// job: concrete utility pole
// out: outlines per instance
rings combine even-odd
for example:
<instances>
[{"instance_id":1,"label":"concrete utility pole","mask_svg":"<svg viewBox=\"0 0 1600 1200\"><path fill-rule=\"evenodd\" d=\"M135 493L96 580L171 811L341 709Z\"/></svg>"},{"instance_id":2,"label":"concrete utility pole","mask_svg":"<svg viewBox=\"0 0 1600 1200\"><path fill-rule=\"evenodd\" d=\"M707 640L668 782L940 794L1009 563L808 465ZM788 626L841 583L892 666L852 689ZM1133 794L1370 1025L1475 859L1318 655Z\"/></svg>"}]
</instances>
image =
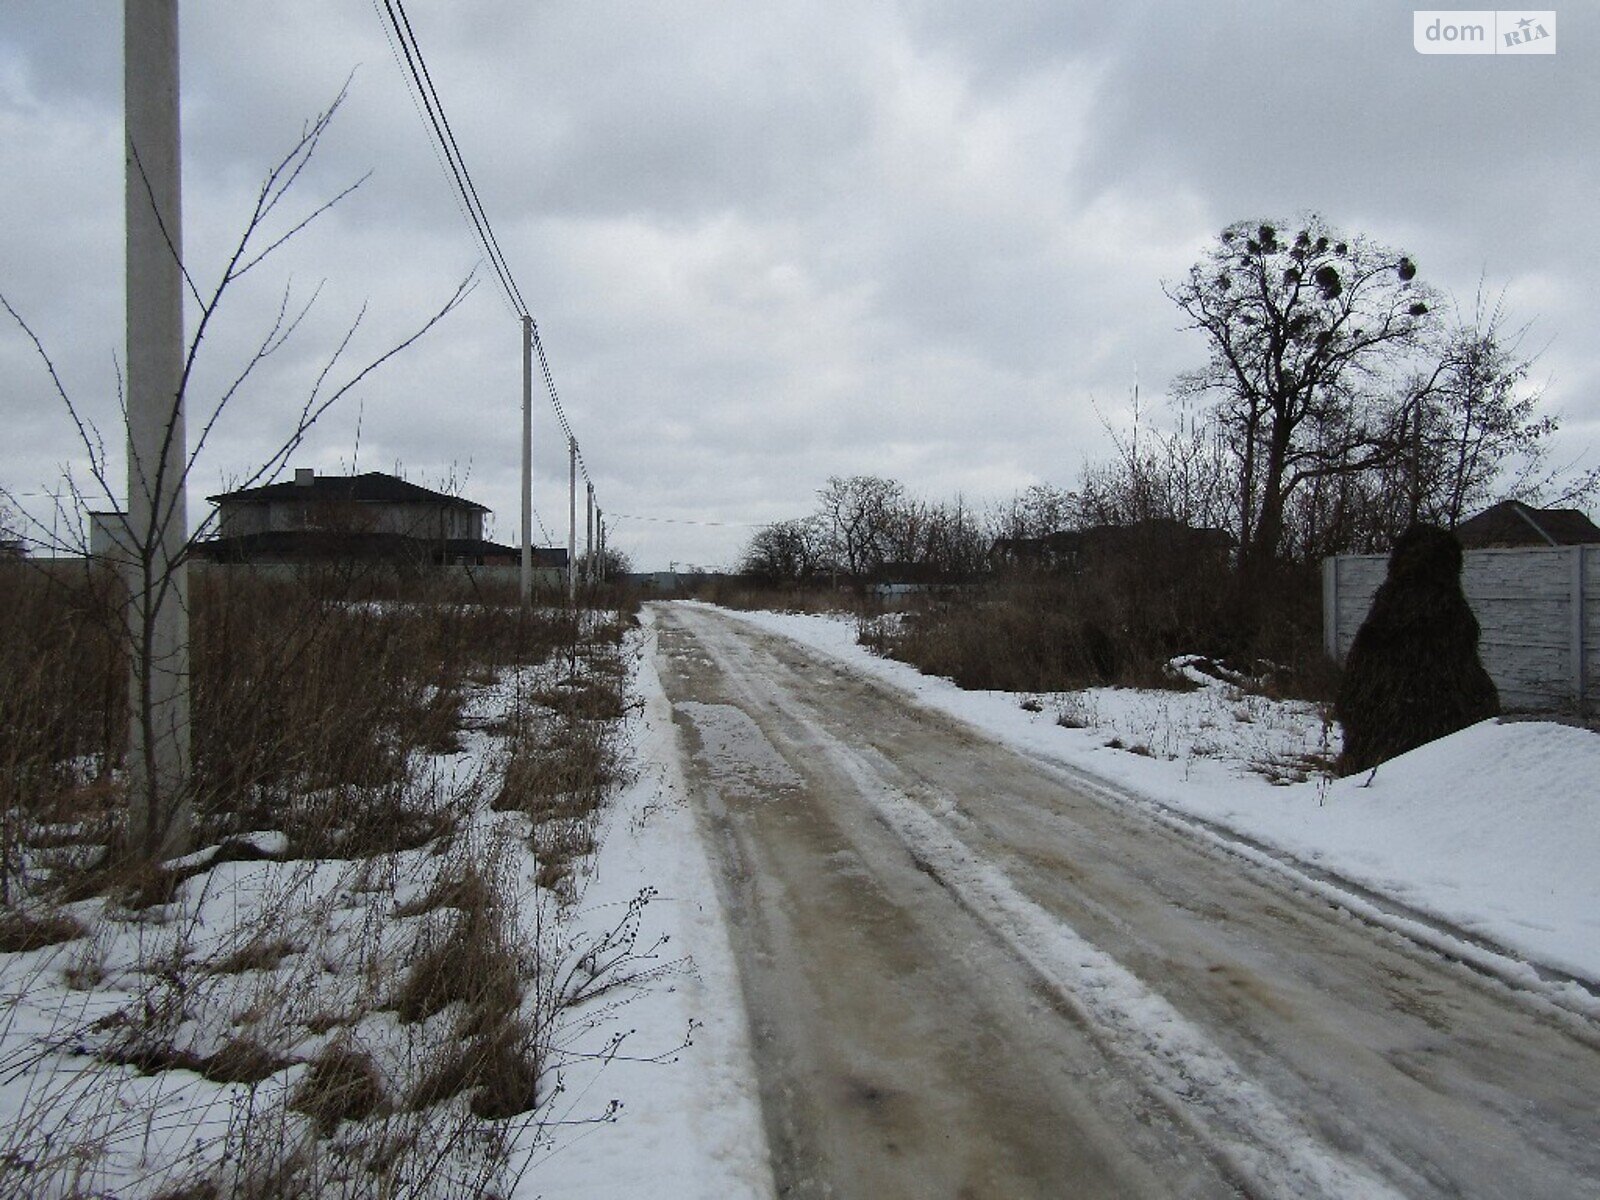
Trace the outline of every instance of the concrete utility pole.
<instances>
[{"instance_id":1,"label":"concrete utility pole","mask_svg":"<svg viewBox=\"0 0 1600 1200\"><path fill-rule=\"evenodd\" d=\"M575 437L569 436L569 520L568 593L569 605L575 606L577 581L576 568L576 517L577 445Z\"/></svg>"},{"instance_id":2,"label":"concrete utility pole","mask_svg":"<svg viewBox=\"0 0 1600 1200\"><path fill-rule=\"evenodd\" d=\"M126 235L128 532L132 551L128 572L132 673L130 757L130 836L135 847L148 855L173 851L187 842L190 763L189 652L186 568L182 557L188 537L184 485L187 452L182 390L184 356L180 162L178 0L125 0L125 201Z\"/></svg>"},{"instance_id":3,"label":"concrete utility pole","mask_svg":"<svg viewBox=\"0 0 1600 1200\"><path fill-rule=\"evenodd\" d=\"M595 512L596 540L597 544L596 577L597 582L604 583L606 566L605 559L605 529L603 519L603 510L597 506Z\"/></svg>"},{"instance_id":4,"label":"concrete utility pole","mask_svg":"<svg viewBox=\"0 0 1600 1200\"><path fill-rule=\"evenodd\" d=\"M586 489L586 527L585 550L585 583L593 583L595 570L594 555L595 496L592 483L588 483Z\"/></svg>"},{"instance_id":5,"label":"concrete utility pole","mask_svg":"<svg viewBox=\"0 0 1600 1200\"><path fill-rule=\"evenodd\" d=\"M532 317L525 314L522 318L523 345L522 349L523 365L521 491L521 548L520 601L524 610L530 606L532 590L532 473L531 464L532 442Z\"/></svg>"}]
</instances>

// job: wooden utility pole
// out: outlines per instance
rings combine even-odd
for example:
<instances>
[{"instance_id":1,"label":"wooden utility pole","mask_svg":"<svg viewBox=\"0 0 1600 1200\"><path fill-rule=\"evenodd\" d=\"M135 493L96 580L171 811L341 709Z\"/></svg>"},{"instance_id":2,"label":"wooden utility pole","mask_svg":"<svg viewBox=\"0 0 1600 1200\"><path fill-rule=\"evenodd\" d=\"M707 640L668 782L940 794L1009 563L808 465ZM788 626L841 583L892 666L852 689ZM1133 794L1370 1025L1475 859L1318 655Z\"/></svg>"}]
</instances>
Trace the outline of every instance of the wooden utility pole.
<instances>
[{"instance_id":1,"label":"wooden utility pole","mask_svg":"<svg viewBox=\"0 0 1600 1200\"><path fill-rule=\"evenodd\" d=\"M522 348L523 383L522 400L521 490L521 550L520 595L521 606L526 609L531 605L532 585L532 486L531 482L532 426L532 315L523 315L522 320L523 343Z\"/></svg>"},{"instance_id":2,"label":"wooden utility pole","mask_svg":"<svg viewBox=\"0 0 1600 1200\"><path fill-rule=\"evenodd\" d=\"M180 850L188 840L190 759L189 648L185 550L188 537L184 486L187 455L183 399L184 356L179 95L178 0L125 0L124 18L128 524L129 624L132 676L129 758L131 845L149 856Z\"/></svg>"}]
</instances>

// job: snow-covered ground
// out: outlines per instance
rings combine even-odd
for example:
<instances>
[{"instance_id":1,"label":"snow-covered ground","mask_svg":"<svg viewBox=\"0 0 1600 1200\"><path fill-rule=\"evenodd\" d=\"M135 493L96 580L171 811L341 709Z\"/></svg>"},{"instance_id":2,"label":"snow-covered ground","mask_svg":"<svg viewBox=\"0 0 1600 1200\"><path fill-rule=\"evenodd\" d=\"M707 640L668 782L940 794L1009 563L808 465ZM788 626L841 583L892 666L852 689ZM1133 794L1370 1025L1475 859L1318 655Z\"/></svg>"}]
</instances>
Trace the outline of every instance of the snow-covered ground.
<instances>
[{"instance_id":1,"label":"snow-covered ground","mask_svg":"<svg viewBox=\"0 0 1600 1200\"><path fill-rule=\"evenodd\" d=\"M741 1200L774 1194L737 967L705 850L679 769L673 719L649 653L639 657L633 686L642 710L629 720L640 775L612 807L602 843L577 906L575 925L597 935L614 926L643 888L652 890L635 945L654 958L638 965L645 974L612 1005L600 1005L575 1023L564 1070L566 1088L554 1120L581 1122L618 1100L616 1120L555 1130L551 1148L537 1153L517 1195L586 1198L672 1197L676 1200ZM613 1056L604 1051L619 1031L628 1034Z\"/></svg>"},{"instance_id":2,"label":"snow-covered ground","mask_svg":"<svg viewBox=\"0 0 1600 1200\"><path fill-rule=\"evenodd\" d=\"M740 619L794 639L911 693L923 704L964 720L1003 742L1107 784L1107 800L1144 804L1267 866L1283 870L1358 912L1591 1011L1600 973L1600 736L1583 729L1539 721L1485 722L1386 763L1373 774L1333 780L1315 770L1315 761L1338 752L1338 735L1313 705L1269 701L1214 681L1191 693L1102 688L1057 695L970 692L870 652L856 642L856 623L850 618L769 612L734 612ZM1587 982L1588 988L1560 979L1563 974Z\"/></svg>"},{"instance_id":3,"label":"snow-covered ground","mask_svg":"<svg viewBox=\"0 0 1600 1200\"><path fill-rule=\"evenodd\" d=\"M1516 978L1517 959L1589 982L1588 988L1524 968L1522 980L1592 1012L1600 958L1600 736L1546 722L1484 723L1386 764L1372 776L1330 781L1314 765L1337 751L1337 735L1313 706L1270 702L1213 681L1190 693L1107 689L1039 696L964 691L861 648L850 619L760 612L732 615L831 655L1025 752L1058 765L1113 803L1136 803L1382 922ZM606 986L562 1013L554 1063L562 1086L534 1121L512 1126L511 1161L524 1165L514 1197L769 1197L774 1191L738 973L702 833L681 775L673 717L648 651L649 616L631 640L634 709L626 723L638 773L609 807L595 856L579 868L572 895L558 910L532 889L534 862L514 856L533 938L569 963L576 954ZM250 1122L298 1082L319 1038L345 1036L371 1048L397 1041L393 1014L375 1010L355 1029L269 1046L298 1060L261 1084L214 1083L187 1069L141 1076L134 1066L83 1071L75 1040L145 987L140 966L168 952L207 962L253 945L267 906L294 912L277 966L210 976L203 1006L228 1015L241 988L326 1002L345 977L358 989L365 971L337 961L344 930L355 944L444 868L417 850L371 870L330 863L224 862L189 881L179 920L156 925L83 904L75 911L94 937L1 959L0 1120L15 1128L69 1108L102 1155L89 1179L148 1195ZM463 753L441 767L445 792L482 788L494 747L484 733L469 731ZM524 846L526 834L503 814L482 813L461 840L462 848ZM1054 947L1101 980L1116 964L1090 962L1092 947ZM507 704L514 683L505 681L476 698L481 718ZM285 1010L259 1026L262 1041L295 1022ZM296 953L316 926L319 954ZM775 766L752 760L747 769L763 779ZM974 875L991 901L1002 892ZM282 850L262 834L262 851Z\"/></svg>"},{"instance_id":4,"label":"snow-covered ground","mask_svg":"<svg viewBox=\"0 0 1600 1200\"><path fill-rule=\"evenodd\" d=\"M543 885L526 815L492 809L506 752L495 724L548 681L542 668L510 673L470 695L460 750L425 762L424 787L460 818L453 838L370 858L276 861L241 852L281 857L289 844L277 830L248 835L166 864L189 874L171 903L135 911L99 896L67 908L88 934L37 949L0 954L0 1124L6 1194L156 1196L217 1173L219 1161L255 1171L301 1144L330 1155L319 1195L365 1195L366 1147L422 1144L422 1178L408 1157L402 1195L479 1195L483 1186L513 1197L770 1197L770 1170L735 963L708 864L677 768L673 720L646 649L647 634L635 630L623 651L637 664L623 737L631 743L630 782L607 803L592 852L558 891ZM542 1063L539 1109L503 1120L473 1121L464 1095L421 1108L404 1094L446 1061L459 1039L451 1030L458 1003L421 1020L402 1019L393 996L419 957L459 936L459 920L427 898L464 871L477 871L496 891L519 962L543 961L541 973L525 972L523 1012L552 1015L555 1045ZM295 1101L317 1059L344 1047L375 1065L382 1098L362 1120L335 1120L324 1141L306 1137L313 1120Z\"/></svg>"}]
</instances>

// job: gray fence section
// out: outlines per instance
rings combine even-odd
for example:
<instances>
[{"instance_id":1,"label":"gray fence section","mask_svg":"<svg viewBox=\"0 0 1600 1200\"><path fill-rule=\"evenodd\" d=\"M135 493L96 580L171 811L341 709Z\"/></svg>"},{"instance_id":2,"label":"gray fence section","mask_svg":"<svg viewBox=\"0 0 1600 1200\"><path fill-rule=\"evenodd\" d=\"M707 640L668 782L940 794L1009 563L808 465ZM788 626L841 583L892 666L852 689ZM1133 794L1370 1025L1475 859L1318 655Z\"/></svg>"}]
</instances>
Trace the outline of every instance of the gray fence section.
<instances>
[{"instance_id":1,"label":"gray fence section","mask_svg":"<svg viewBox=\"0 0 1600 1200\"><path fill-rule=\"evenodd\" d=\"M1499 691L1503 708L1522 710L1589 710L1596 701L1596 681L1600 679L1600 545L1538 548L1471 550L1464 554L1463 589L1481 627L1480 654ZM1388 558L1382 555L1349 555L1323 560L1324 645L1330 656L1342 661L1371 606L1372 599L1386 575Z\"/></svg>"}]
</instances>

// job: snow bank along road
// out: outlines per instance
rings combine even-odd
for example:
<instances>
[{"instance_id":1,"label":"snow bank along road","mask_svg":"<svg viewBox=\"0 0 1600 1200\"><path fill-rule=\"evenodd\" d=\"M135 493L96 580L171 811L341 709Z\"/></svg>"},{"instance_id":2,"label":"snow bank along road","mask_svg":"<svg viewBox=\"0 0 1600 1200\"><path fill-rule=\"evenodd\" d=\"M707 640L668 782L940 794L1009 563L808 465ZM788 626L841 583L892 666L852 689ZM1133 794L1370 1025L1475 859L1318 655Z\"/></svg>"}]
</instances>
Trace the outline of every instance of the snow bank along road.
<instances>
[{"instance_id":1,"label":"snow bank along road","mask_svg":"<svg viewBox=\"0 0 1600 1200\"><path fill-rule=\"evenodd\" d=\"M702 804L741 967L778 1192L784 1196L907 1197L1515 1196L1520 1199L1600 1197L1600 1030L1381 931L1138 812L1077 793L1067 777L791 642L705 608L657 607L657 665L688 753L688 777Z\"/></svg>"}]
</instances>

